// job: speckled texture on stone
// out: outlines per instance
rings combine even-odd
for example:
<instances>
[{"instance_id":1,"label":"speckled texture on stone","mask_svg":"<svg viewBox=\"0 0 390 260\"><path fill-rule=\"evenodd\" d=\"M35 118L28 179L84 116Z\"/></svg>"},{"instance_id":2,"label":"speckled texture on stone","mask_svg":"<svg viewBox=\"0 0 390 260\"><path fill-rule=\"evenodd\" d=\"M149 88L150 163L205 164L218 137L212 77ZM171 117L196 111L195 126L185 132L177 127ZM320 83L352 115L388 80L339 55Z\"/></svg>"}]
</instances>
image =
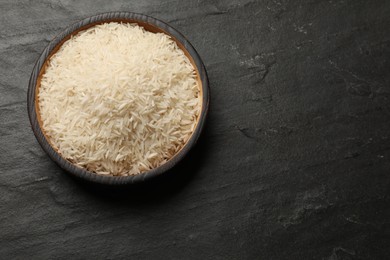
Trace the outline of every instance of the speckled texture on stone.
<instances>
[{"instance_id":1,"label":"speckled texture on stone","mask_svg":"<svg viewBox=\"0 0 390 260\"><path fill-rule=\"evenodd\" d=\"M284 0L168 1L152 0L136 1L0 0L0 258L10 259L85 258L188 259L387 259L390 253L390 3L386 0L368 1L363 0L325 1L302 0L292 1ZM105 11L133 11L153 16L169 23L187 36L202 57L209 72L211 91L211 107L207 126L199 144L191 155L176 171L176 176L138 189L119 193L85 186L70 178L56 166L40 148L29 126L26 105L27 84L35 61L50 40L64 28L79 19Z\"/></svg>"}]
</instances>

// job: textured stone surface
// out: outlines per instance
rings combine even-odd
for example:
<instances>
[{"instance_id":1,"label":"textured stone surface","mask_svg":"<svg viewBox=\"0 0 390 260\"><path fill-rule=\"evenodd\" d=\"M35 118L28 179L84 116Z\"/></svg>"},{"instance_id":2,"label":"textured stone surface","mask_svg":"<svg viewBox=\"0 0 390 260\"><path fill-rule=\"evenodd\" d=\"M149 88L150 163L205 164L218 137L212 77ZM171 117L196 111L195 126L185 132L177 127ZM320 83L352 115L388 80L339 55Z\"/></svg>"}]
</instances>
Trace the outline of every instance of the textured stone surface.
<instances>
[{"instance_id":1,"label":"textured stone surface","mask_svg":"<svg viewBox=\"0 0 390 260\"><path fill-rule=\"evenodd\" d=\"M390 2L385 0L370 1L360 0L328 1L296 0L159 1L98 1L40 0L34 1L0 0L0 256L5 259L48 258L61 259L95 257L102 258L175 259L386 259L390 253L390 15ZM176 176L130 192L114 192L88 187L70 178L52 162L40 148L29 126L26 105L27 83L35 61L48 42L65 27L79 19L98 13L118 10L144 13L168 22L188 37L202 57L208 70L211 84L211 108L207 127L197 148L176 171Z\"/></svg>"}]
</instances>

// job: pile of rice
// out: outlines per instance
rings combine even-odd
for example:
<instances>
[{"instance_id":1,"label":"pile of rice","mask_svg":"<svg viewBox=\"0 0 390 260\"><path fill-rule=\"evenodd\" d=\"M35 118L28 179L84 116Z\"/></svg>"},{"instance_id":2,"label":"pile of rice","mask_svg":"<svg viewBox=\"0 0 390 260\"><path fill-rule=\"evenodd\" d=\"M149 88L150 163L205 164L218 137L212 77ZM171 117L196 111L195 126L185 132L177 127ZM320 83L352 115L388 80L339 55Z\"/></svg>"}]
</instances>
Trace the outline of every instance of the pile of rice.
<instances>
[{"instance_id":1,"label":"pile of rice","mask_svg":"<svg viewBox=\"0 0 390 260\"><path fill-rule=\"evenodd\" d=\"M43 75L38 95L39 108L43 129L53 147L65 158L75 164L95 173L118 176L135 175L149 170L165 163L180 150L190 137L195 128L200 111L200 92L194 68L183 52L168 35L161 33L152 33L135 24L113 22L94 26L77 34L63 44L56 54L51 57Z\"/></svg>"}]
</instances>

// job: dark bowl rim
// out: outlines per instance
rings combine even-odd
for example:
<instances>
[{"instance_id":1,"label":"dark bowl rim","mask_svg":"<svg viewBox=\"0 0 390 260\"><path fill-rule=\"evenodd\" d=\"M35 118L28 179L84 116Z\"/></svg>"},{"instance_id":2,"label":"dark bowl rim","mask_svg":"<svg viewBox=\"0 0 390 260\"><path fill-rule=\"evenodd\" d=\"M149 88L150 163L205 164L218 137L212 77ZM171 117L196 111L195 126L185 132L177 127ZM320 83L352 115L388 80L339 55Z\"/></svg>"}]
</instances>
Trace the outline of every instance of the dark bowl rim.
<instances>
[{"instance_id":1,"label":"dark bowl rim","mask_svg":"<svg viewBox=\"0 0 390 260\"><path fill-rule=\"evenodd\" d=\"M35 136L43 149L47 153L51 159L68 173L74 177L94 183L108 185L125 185L141 183L159 176L168 171L181 161L195 145L204 127L209 106L209 94L210 96L208 77L205 67L198 53L188 40L178 31L174 28L166 23L150 16L138 13L137 12L111 12L103 13L85 18L71 25L64 30L52 40L51 40L38 59L34 67L29 81L27 97L27 106L30 123ZM49 143L44 135L38 122L35 106L36 102L35 98L36 86L39 74L47 59L55 48L68 36L83 27L91 24L108 22L116 20L132 20L144 23L162 30L179 41L188 52L192 58L197 69L202 86L202 107L197 126L189 140L177 154L161 166L140 174L131 176L118 176L100 175L86 170L86 169L76 166L57 153Z\"/></svg>"}]
</instances>

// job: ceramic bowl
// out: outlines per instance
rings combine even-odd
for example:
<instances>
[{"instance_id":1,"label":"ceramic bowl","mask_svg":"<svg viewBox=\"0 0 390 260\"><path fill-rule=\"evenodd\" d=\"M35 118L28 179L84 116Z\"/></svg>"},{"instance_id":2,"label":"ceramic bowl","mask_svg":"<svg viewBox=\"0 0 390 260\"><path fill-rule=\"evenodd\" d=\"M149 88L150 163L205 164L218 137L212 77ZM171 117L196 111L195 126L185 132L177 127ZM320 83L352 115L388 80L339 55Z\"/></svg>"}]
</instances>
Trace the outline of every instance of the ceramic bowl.
<instances>
[{"instance_id":1,"label":"ceramic bowl","mask_svg":"<svg viewBox=\"0 0 390 260\"><path fill-rule=\"evenodd\" d=\"M72 25L66 29L51 41L45 49L37 61L30 78L28 89L28 110L30 122L34 133L38 141L49 157L68 173L78 178L91 182L110 185L123 185L139 183L161 175L167 172L186 156L196 143L204 126L209 104L209 87L207 74L202 61L195 49L183 35L171 26L161 21L146 15L128 12L111 12L101 14L84 19ZM120 176L100 175L89 171L73 164L60 155L50 144L41 124L37 94L40 86L40 80L45 71L47 62L50 58L61 46L66 41L79 32L93 26L109 22L136 23L151 32L161 32L169 35L183 51L195 68L202 98L201 111L196 127L192 135L183 148L164 164L158 167L137 175L129 176Z\"/></svg>"}]
</instances>

